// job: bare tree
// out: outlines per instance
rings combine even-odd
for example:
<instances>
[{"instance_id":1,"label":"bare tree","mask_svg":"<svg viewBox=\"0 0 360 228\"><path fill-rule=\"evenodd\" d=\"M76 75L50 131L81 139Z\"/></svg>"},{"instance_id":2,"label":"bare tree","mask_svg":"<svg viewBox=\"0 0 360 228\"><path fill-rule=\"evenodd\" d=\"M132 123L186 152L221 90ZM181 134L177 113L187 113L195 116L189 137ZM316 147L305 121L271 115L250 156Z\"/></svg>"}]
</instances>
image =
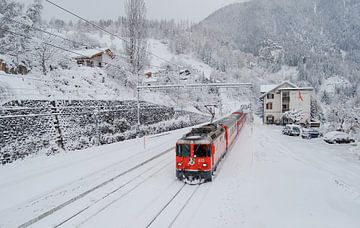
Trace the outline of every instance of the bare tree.
<instances>
[{"instance_id":1,"label":"bare tree","mask_svg":"<svg viewBox=\"0 0 360 228\"><path fill-rule=\"evenodd\" d=\"M52 63L56 64L57 56L58 55L60 54L59 50L52 46L52 44L56 44L55 40L50 36L45 35L39 37L39 40L35 41L31 50L34 56L33 56L35 61L38 65L41 69L43 74L47 76L48 70L48 68L52 69L51 63ZM46 43L42 42L43 40L47 42Z\"/></svg>"},{"instance_id":2,"label":"bare tree","mask_svg":"<svg viewBox=\"0 0 360 228\"><path fill-rule=\"evenodd\" d=\"M125 3L126 20L123 31L123 34L127 41L124 43L124 47L126 54L128 58L128 61L131 66L131 71L135 74L139 72L143 68L146 61L146 52L147 44L146 37L147 33L146 24L146 6L144 0L127 0Z\"/></svg>"}]
</instances>

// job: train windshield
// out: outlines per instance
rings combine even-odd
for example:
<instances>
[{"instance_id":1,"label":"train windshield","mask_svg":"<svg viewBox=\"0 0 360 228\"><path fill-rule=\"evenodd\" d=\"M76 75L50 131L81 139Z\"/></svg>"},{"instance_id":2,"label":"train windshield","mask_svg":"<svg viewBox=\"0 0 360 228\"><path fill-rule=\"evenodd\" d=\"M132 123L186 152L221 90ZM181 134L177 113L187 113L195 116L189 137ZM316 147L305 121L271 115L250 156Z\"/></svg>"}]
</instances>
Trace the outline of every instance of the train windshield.
<instances>
[{"instance_id":1,"label":"train windshield","mask_svg":"<svg viewBox=\"0 0 360 228\"><path fill-rule=\"evenodd\" d=\"M180 144L176 145L176 156L185 157L189 157L190 155L190 145L188 144Z\"/></svg>"},{"instance_id":2,"label":"train windshield","mask_svg":"<svg viewBox=\"0 0 360 228\"><path fill-rule=\"evenodd\" d=\"M200 144L198 145L194 145L194 156L199 157L210 157L211 155L211 146L209 145L204 145Z\"/></svg>"}]
</instances>

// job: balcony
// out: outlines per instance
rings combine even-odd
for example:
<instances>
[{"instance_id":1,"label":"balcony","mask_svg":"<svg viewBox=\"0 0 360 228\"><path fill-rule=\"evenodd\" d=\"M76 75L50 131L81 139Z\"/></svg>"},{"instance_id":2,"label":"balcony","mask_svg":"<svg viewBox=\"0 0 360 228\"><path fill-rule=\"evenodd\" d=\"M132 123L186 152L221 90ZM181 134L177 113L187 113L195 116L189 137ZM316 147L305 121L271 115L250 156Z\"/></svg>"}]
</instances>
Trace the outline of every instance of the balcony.
<instances>
[{"instance_id":1,"label":"balcony","mask_svg":"<svg viewBox=\"0 0 360 228\"><path fill-rule=\"evenodd\" d=\"M290 103L290 96L282 96L282 103L288 103L286 104Z\"/></svg>"}]
</instances>

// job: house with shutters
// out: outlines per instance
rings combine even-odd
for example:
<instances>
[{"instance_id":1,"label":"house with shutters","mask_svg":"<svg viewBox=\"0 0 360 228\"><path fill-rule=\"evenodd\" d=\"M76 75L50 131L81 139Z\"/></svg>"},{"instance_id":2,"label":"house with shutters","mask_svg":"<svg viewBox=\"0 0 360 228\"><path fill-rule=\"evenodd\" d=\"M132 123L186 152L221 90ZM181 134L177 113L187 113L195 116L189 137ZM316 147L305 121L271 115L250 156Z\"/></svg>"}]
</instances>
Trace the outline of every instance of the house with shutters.
<instances>
[{"instance_id":1,"label":"house with shutters","mask_svg":"<svg viewBox=\"0 0 360 228\"><path fill-rule=\"evenodd\" d=\"M287 117L292 113L301 113L299 123L307 125L311 123L311 97L313 93L314 89L311 87L300 87L290 82L286 81L276 85L262 85L260 89L261 93L260 99L263 103L263 118L264 123L269 124L287 124L292 122Z\"/></svg>"}]
</instances>

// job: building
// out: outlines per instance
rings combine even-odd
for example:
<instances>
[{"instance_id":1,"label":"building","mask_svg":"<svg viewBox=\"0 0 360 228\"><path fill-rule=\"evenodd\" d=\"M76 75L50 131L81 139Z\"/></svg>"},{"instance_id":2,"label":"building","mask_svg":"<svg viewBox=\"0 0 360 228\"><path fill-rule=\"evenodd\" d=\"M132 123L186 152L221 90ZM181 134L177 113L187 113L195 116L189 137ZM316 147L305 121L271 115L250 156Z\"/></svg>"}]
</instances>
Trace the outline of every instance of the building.
<instances>
[{"instance_id":1,"label":"building","mask_svg":"<svg viewBox=\"0 0 360 228\"><path fill-rule=\"evenodd\" d=\"M0 71L2 71L6 73L16 74L20 74L24 75L28 73L28 69L27 68L23 62L16 64L16 60L13 57L0 54Z\"/></svg>"},{"instance_id":2,"label":"building","mask_svg":"<svg viewBox=\"0 0 360 228\"><path fill-rule=\"evenodd\" d=\"M293 122L285 117L291 113L300 113L301 115L299 123L304 124L310 124L311 122L310 108L311 104L311 97L314 89L311 87L300 87L290 82L287 81L277 85L265 85L261 86L261 94L260 98L263 103L263 113L264 123L269 124L285 124Z\"/></svg>"},{"instance_id":3,"label":"building","mask_svg":"<svg viewBox=\"0 0 360 228\"><path fill-rule=\"evenodd\" d=\"M6 66L6 64L1 58L0 61L0 71L7 72L8 70Z\"/></svg>"},{"instance_id":4,"label":"building","mask_svg":"<svg viewBox=\"0 0 360 228\"><path fill-rule=\"evenodd\" d=\"M72 58L76 60L77 64L82 66L97 67L102 67L106 65L110 60L114 58L114 56L110 49L103 49L105 50L97 49L86 49L84 50L75 50L74 53L77 53L72 56Z\"/></svg>"}]
</instances>

